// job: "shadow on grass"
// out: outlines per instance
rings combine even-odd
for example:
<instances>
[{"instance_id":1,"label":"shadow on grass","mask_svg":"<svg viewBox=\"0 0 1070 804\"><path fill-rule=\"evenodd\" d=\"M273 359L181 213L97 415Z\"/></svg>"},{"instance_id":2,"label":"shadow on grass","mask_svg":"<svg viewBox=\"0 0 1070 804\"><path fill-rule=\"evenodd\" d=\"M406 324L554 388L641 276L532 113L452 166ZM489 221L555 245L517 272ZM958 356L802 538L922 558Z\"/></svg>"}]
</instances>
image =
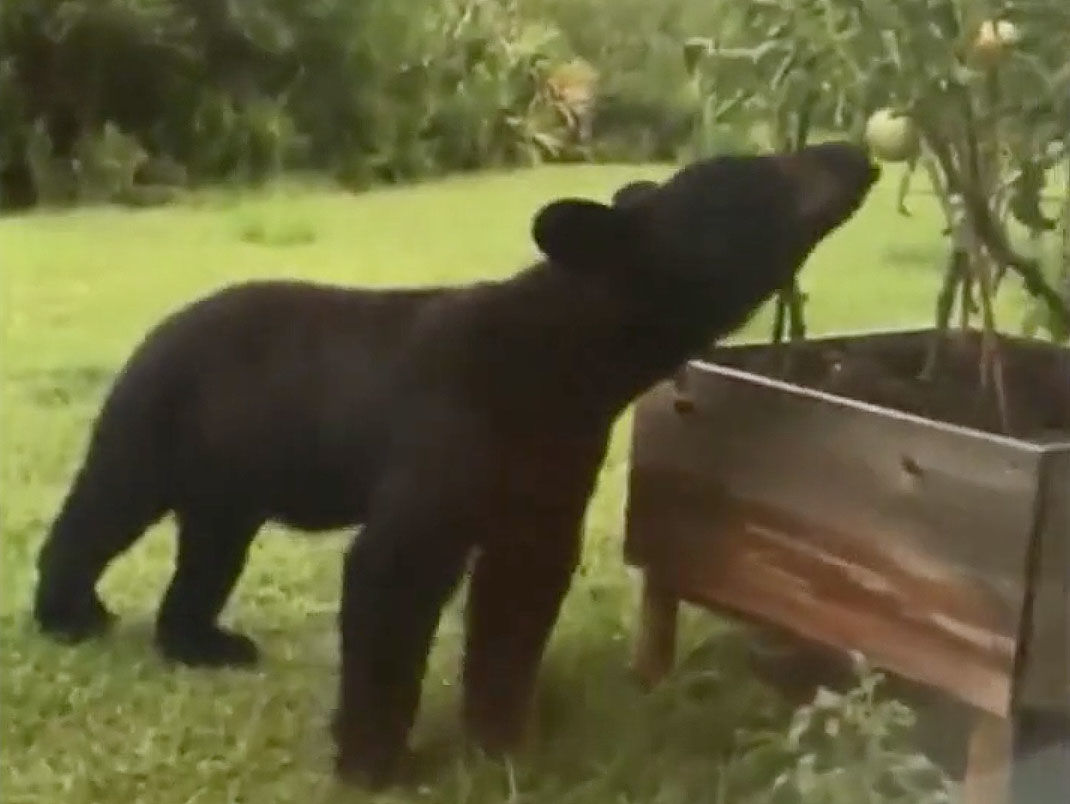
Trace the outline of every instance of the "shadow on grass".
<instances>
[{"instance_id":1,"label":"shadow on grass","mask_svg":"<svg viewBox=\"0 0 1070 804\"><path fill-rule=\"evenodd\" d=\"M933 243L919 244L897 244L887 247L882 254L882 260L886 265L902 268L927 269L937 271L942 268L947 259L946 250L939 241Z\"/></svg>"},{"instance_id":2,"label":"shadow on grass","mask_svg":"<svg viewBox=\"0 0 1070 804\"><path fill-rule=\"evenodd\" d=\"M307 221L297 220L272 220L264 218L243 221L238 230L239 239L246 243L270 247L284 247L306 245L316 241L317 233L313 225Z\"/></svg>"},{"instance_id":3,"label":"shadow on grass","mask_svg":"<svg viewBox=\"0 0 1070 804\"><path fill-rule=\"evenodd\" d=\"M91 365L15 372L6 376L7 383L21 391L22 395L36 406L54 408L94 401L101 396L116 374L113 367Z\"/></svg>"}]
</instances>

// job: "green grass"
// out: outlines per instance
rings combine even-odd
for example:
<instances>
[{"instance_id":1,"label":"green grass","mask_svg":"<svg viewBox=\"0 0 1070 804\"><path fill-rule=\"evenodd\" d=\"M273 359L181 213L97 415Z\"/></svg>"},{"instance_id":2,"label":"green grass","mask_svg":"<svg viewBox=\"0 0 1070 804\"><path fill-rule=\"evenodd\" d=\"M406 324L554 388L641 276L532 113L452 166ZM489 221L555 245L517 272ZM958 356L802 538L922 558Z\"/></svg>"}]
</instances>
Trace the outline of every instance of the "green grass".
<instances>
[{"instance_id":1,"label":"green grass","mask_svg":"<svg viewBox=\"0 0 1070 804\"><path fill-rule=\"evenodd\" d=\"M82 451L90 422L112 375L145 329L170 309L224 284L253 277L300 277L375 285L447 282L506 275L535 254L527 231L536 206L555 195L582 194L605 198L618 184L667 169L583 166L468 177L358 196L311 187L285 186L260 194L208 193L169 208L135 211L104 208L25 216L0 222L3 336L0 629L1 783L6 803L365 801L366 796L339 788L332 779L326 719L334 702L337 662L335 625L342 536L295 540L274 529L260 538L225 617L258 638L266 658L255 673L166 668L151 647L150 622L171 567L171 524L162 524L111 568L102 595L123 620L108 638L71 650L36 636L28 621L34 554ZM714 616L688 611L682 628L683 667L652 696L641 695L628 670L637 587L621 558L622 501L627 449L627 417L620 423L589 514L585 557L545 660L534 746L510 768L463 755L457 722L458 603L447 611L433 655L416 736L435 764L423 789L382 794L380 801L696 802L715 799L719 769L739 729L761 725L779 710L775 697L747 674L740 632ZM895 175L890 175L858 217L821 247L804 274L812 330L908 325L927 322L944 246L932 198L915 196L912 220L894 214ZM759 316L748 332L765 331L768 316Z\"/></svg>"}]
</instances>

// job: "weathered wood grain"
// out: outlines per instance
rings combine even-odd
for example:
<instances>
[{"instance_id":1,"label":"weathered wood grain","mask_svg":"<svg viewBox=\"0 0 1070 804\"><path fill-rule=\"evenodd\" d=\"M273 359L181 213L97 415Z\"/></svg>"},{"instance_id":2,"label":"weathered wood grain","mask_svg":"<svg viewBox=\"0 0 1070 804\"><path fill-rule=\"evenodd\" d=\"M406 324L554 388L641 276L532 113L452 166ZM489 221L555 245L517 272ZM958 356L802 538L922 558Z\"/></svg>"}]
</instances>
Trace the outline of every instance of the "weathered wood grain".
<instances>
[{"instance_id":1,"label":"weathered wood grain","mask_svg":"<svg viewBox=\"0 0 1070 804\"><path fill-rule=\"evenodd\" d=\"M936 687L999 717L1011 709L1021 628L1026 609L1040 505L1053 509L1044 516L1060 520L1042 563L1047 579L1037 593L1047 601L1066 598L1065 556L1067 532L1057 493L1044 484L1061 483L1050 470L1052 455L1070 454L1070 446L1059 442L1031 443L938 423L779 382L724 365L693 363L687 369L687 392L693 407L681 412L668 382L641 399L636 412L627 518L626 557L690 600L769 623L838 649L858 649L889 670ZM1044 667L1057 679L1042 681L1034 669L1025 674L1038 697L1057 695L1065 661L1053 661L1053 651L1067 651L1065 608L1046 601L1042 607L1064 612L1030 621L1045 634Z\"/></svg>"}]
</instances>

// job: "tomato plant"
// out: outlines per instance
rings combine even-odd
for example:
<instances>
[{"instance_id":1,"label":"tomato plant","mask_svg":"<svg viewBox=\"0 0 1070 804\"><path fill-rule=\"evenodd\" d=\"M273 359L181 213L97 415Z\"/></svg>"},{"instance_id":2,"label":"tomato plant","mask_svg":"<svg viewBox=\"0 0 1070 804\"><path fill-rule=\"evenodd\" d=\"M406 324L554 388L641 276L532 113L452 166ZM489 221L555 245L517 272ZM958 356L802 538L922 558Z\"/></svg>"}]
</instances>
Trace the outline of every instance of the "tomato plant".
<instances>
[{"instance_id":1,"label":"tomato plant","mask_svg":"<svg viewBox=\"0 0 1070 804\"><path fill-rule=\"evenodd\" d=\"M945 280L934 305L937 330L924 374L936 371L956 298L960 301L964 326L979 312L983 335L982 381L1001 398L1002 368L996 343L993 298L1008 270L1018 275L1055 333L1070 330L1070 301L1045 274L1038 260L1021 252L1015 237L1021 229L1037 240L1058 226L1045 212L1041 201L1052 168L1070 169L1070 6L1059 0L753 0L743 12L726 58L751 58L755 81L765 81L766 91L758 93L778 147L799 145L811 127L839 131L870 144L874 155L909 161L903 189L915 167L922 166L943 206L950 242ZM892 122L910 123L909 130L892 131ZM908 141L916 130L919 148L913 153ZM791 328L795 336L804 332L800 321Z\"/></svg>"}]
</instances>

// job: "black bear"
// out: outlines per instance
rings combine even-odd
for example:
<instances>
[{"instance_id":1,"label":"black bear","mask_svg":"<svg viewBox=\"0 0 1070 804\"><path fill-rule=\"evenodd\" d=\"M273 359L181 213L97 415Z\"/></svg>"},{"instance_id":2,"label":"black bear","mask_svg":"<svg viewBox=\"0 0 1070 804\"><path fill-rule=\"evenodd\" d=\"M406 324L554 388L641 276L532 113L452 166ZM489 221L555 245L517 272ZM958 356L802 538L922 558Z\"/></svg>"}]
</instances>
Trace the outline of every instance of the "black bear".
<instances>
[{"instance_id":1,"label":"black bear","mask_svg":"<svg viewBox=\"0 0 1070 804\"><path fill-rule=\"evenodd\" d=\"M827 143L789 154L721 157L688 165L662 184L638 182L620 190L612 206L573 198L548 203L533 219L533 239L546 258L507 280L454 288L365 290L283 281L252 282L217 292L168 317L145 338L116 379L94 427L86 456L39 556L35 616L43 630L74 641L102 631L110 619L94 588L106 565L168 511L178 523L177 568L157 614L157 642L164 655L189 664L242 664L257 657L250 639L218 627L217 618L242 569L252 538L268 519L308 531L362 524L345 558L341 610L341 689L334 724L340 774L376 786L392 779L416 712L426 658L441 609L474 557L466 616L463 711L466 727L477 743L492 752L509 750L521 739L541 656L578 559L582 521L613 421L635 397L713 340L736 329L776 290L785 286L818 242L857 210L879 174L863 150L847 143Z\"/></svg>"}]
</instances>

